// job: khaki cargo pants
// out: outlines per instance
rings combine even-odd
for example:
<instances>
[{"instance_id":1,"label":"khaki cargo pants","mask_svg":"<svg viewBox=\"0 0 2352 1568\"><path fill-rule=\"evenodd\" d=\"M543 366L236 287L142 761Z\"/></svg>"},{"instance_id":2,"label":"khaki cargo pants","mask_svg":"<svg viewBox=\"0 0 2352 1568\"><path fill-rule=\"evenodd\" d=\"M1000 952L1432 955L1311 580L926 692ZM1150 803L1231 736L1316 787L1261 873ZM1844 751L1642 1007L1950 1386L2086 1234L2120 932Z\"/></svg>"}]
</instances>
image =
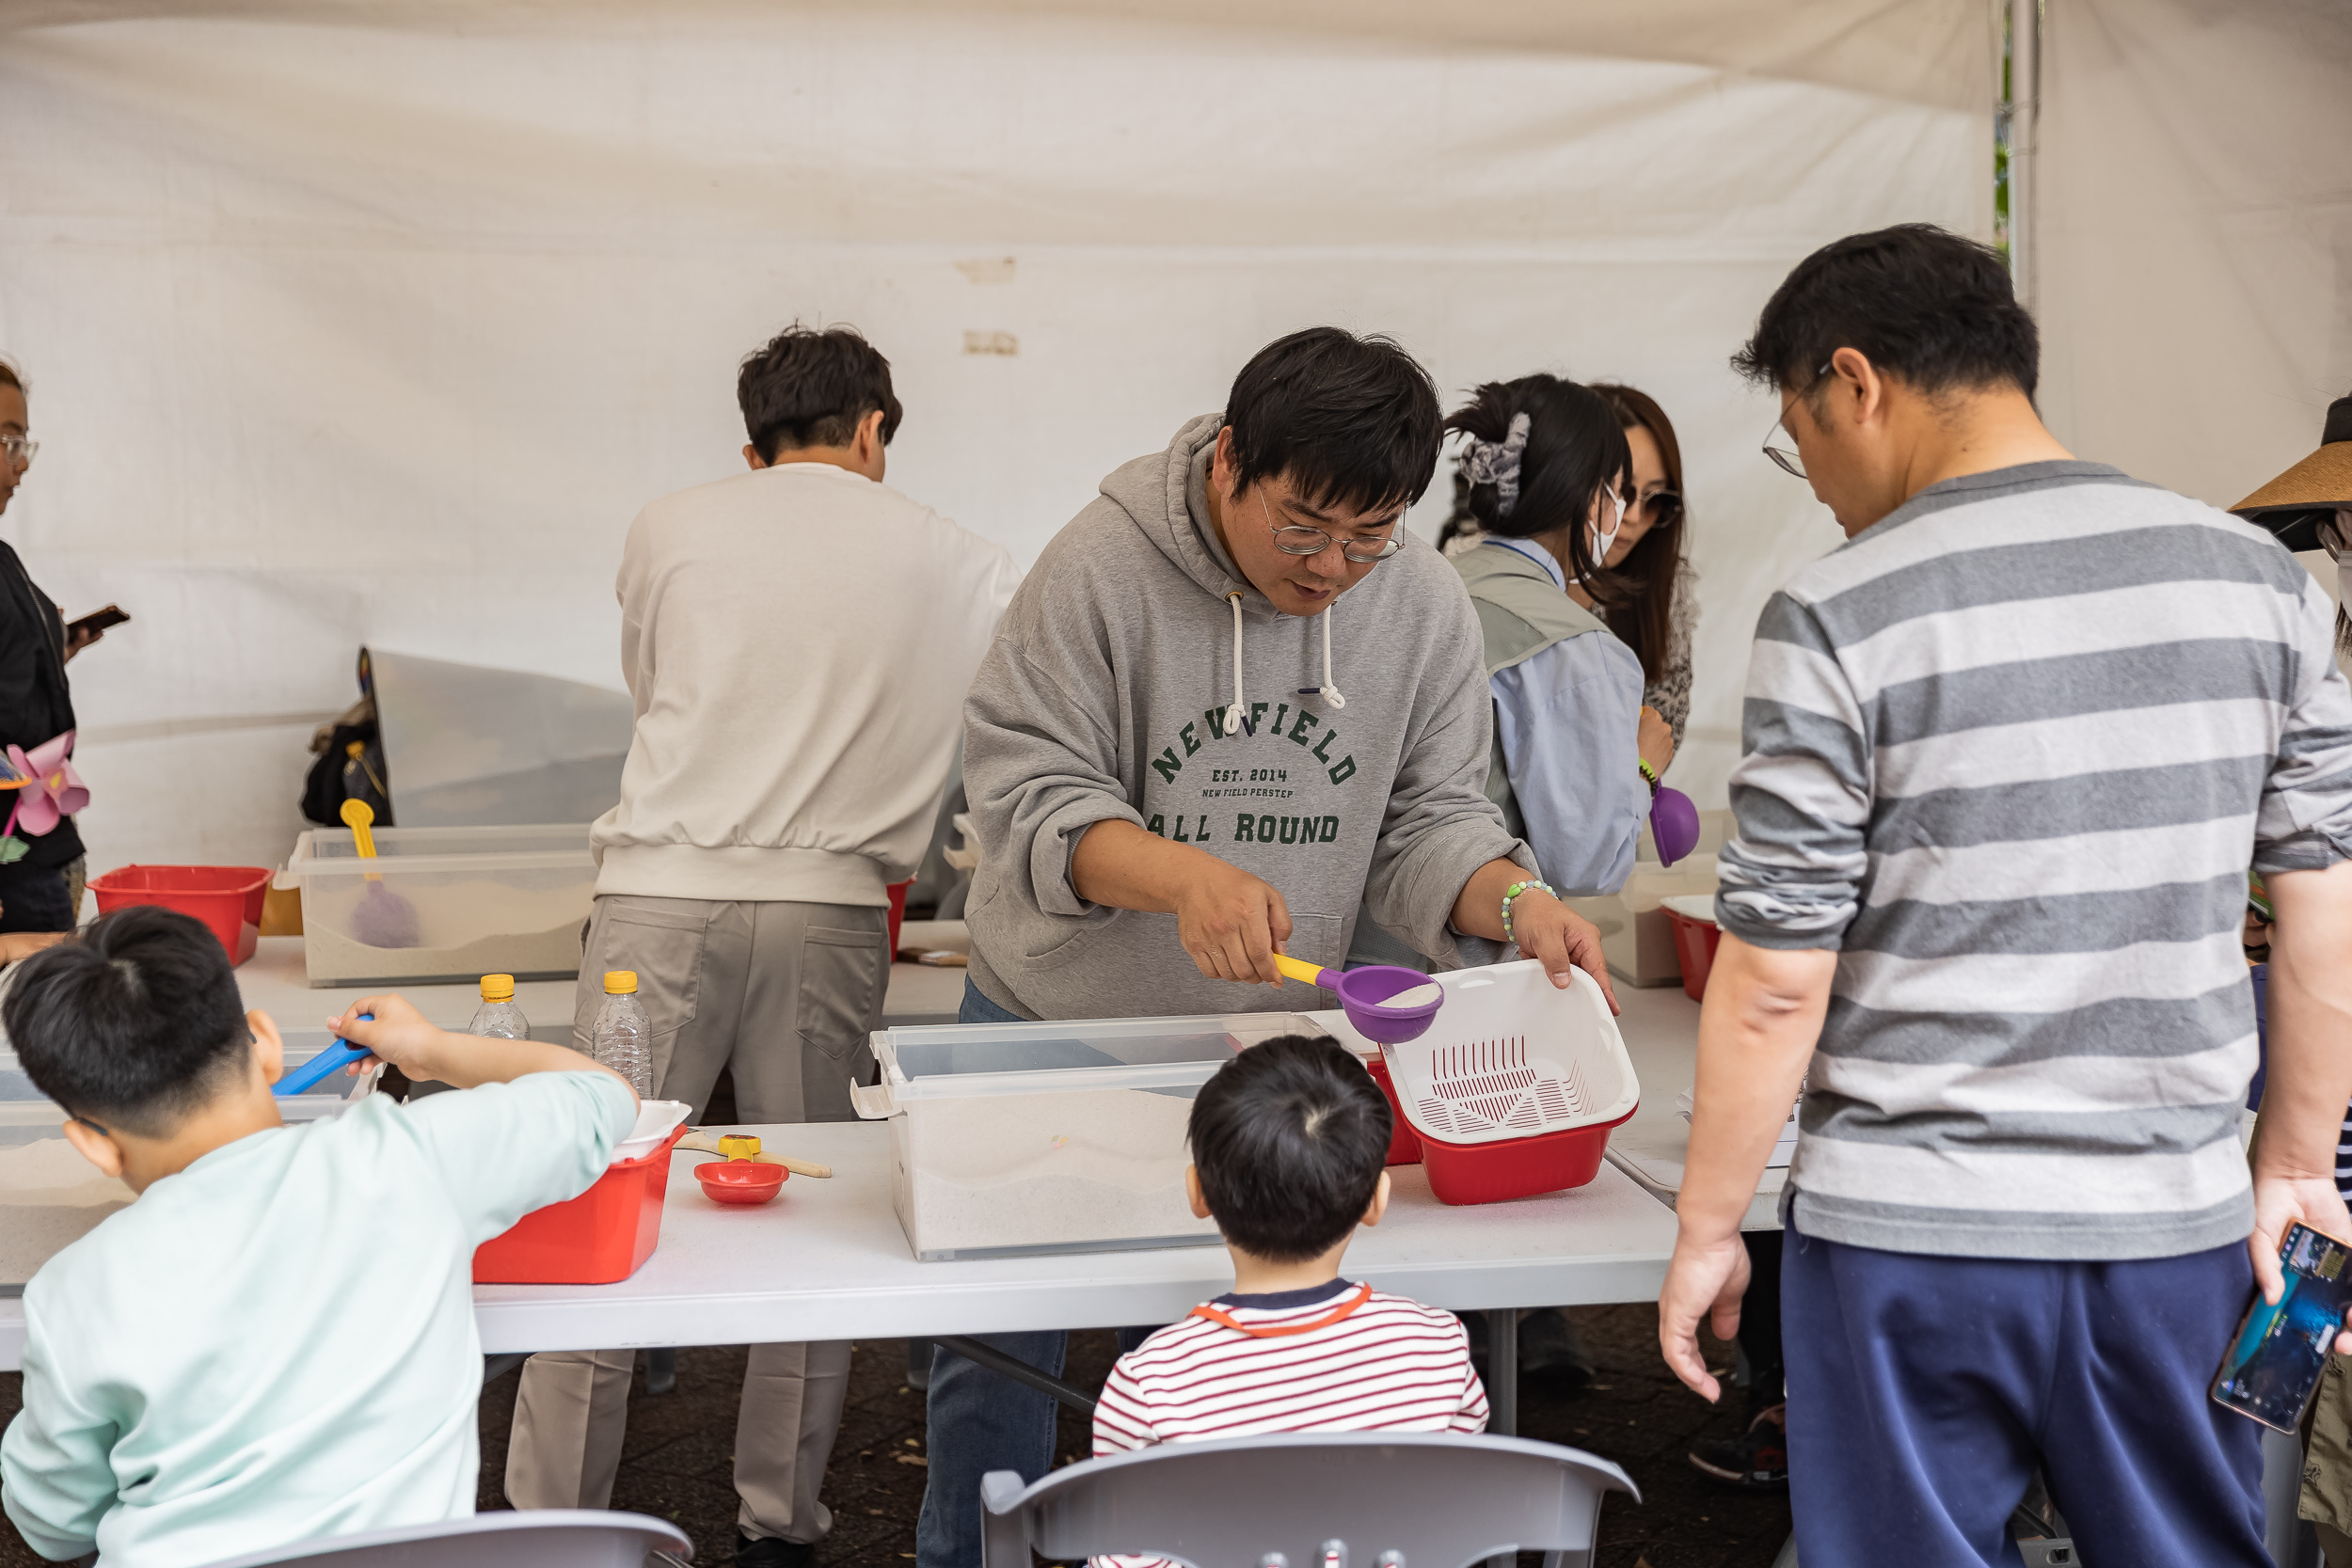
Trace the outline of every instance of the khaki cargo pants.
<instances>
[{"instance_id":1,"label":"khaki cargo pants","mask_svg":"<svg viewBox=\"0 0 2352 1568\"><path fill-rule=\"evenodd\" d=\"M739 1119L748 1124L850 1119L850 1086L872 1073L869 1034L880 1027L888 974L885 908L783 902L723 902L613 895L595 900L576 1001L575 1041L587 1049L607 970L633 969L653 1031L653 1074L657 1097L689 1101L698 1122L722 1068L731 1069ZM754 1345L741 1394L734 1452L739 1530L752 1537L814 1544L832 1524L818 1496L847 1394L849 1341ZM516 1508L607 1508L622 1455L633 1350L538 1354L524 1366L507 1460L505 1495Z\"/></svg>"}]
</instances>

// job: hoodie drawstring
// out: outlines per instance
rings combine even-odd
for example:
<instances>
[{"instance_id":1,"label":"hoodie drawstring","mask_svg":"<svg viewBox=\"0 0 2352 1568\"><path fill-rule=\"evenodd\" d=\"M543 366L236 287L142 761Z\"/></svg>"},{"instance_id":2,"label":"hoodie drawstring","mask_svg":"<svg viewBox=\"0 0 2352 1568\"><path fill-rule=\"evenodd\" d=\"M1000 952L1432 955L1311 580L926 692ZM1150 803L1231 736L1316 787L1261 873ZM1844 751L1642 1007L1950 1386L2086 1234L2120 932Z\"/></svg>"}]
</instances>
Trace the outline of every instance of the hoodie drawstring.
<instances>
[{"instance_id":1,"label":"hoodie drawstring","mask_svg":"<svg viewBox=\"0 0 2352 1568\"><path fill-rule=\"evenodd\" d=\"M1304 696L1318 695L1335 710L1344 707L1345 700L1337 688L1333 677L1330 635L1331 614L1335 605L1327 608L1321 616L1324 673L1321 687L1297 689L1295 695Z\"/></svg>"},{"instance_id":2,"label":"hoodie drawstring","mask_svg":"<svg viewBox=\"0 0 2352 1568\"><path fill-rule=\"evenodd\" d=\"M1225 736L1255 732L1248 726L1248 711L1242 677L1244 627L1242 594L1235 590L1225 595L1233 610L1234 650L1233 664L1234 691L1232 704L1225 713L1223 727ZM1320 618L1322 630L1323 681L1321 687L1298 689L1296 695L1318 695L1335 710L1345 707L1345 700L1334 682L1331 645L1331 607L1327 607Z\"/></svg>"},{"instance_id":3,"label":"hoodie drawstring","mask_svg":"<svg viewBox=\"0 0 2352 1568\"><path fill-rule=\"evenodd\" d=\"M1237 590L1226 594L1233 612L1233 703L1225 715L1223 729L1226 736L1247 733L1247 706L1243 685L1243 640L1244 636L1242 594Z\"/></svg>"}]
</instances>

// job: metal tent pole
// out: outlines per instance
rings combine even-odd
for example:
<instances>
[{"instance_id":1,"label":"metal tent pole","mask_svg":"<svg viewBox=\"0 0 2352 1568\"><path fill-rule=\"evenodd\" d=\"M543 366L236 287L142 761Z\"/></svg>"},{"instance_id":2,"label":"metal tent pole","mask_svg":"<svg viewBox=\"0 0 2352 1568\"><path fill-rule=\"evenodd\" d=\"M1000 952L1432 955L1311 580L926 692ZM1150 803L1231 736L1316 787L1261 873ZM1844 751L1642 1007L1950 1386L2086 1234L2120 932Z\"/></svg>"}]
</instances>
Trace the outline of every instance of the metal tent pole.
<instances>
[{"instance_id":1,"label":"metal tent pole","mask_svg":"<svg viewBox=\"0 0 2352 1568\"><path fill-rule=\"evenodd\" d=\"M2008 0L2010 42L2009 253L2013 284L2019 300L2030 309L2036 305L2034 264L2038 259L2035 216L2038 133L2041 0Z\"/></svg>"}]
</instances>

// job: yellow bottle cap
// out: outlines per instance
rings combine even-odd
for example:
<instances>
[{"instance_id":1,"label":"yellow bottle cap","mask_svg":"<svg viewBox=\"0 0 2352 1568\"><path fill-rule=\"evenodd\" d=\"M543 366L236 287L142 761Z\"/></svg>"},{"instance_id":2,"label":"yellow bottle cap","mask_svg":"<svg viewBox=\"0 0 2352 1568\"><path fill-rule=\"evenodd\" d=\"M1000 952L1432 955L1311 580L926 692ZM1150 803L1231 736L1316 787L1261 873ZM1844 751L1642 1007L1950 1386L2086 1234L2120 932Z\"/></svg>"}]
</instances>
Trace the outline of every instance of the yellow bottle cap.
<instances>
[{"instance_id":1,"label":"yellow bottle cap","mask_svg":"<svg viewBox=\"0 0 2352 1568\"><path fill-rule=\"evenodd\" d=\"M761 1152L761 1141L756 1135L739 1134L723 1134L719 1139L720 1152L730 1161L742 1161L754 1159Z\"/></svg>"},{"instance_id":2,"label":"yellow bottle cap","mask_svg":"<svg viewBox=\"0 0 2352 1568\"><path fill-rule=\"evenodd\" d=\"M607 994L633 994L638 990L638 976L634 971L610 971L604 974L604 990Z\"/></svg>"},{"instance_id":3,"label":"yellow bottle cap","mask_svg":"<svg viewBox=\"0 0 2352 1568\"><path fill-rule=\"evenodd\" d=\"M480 992L483 1002L500 1002L512 1000L515 992L515 979L511 974L501 974L483 975L480 980Z\"/></svg>"}]
</instances>

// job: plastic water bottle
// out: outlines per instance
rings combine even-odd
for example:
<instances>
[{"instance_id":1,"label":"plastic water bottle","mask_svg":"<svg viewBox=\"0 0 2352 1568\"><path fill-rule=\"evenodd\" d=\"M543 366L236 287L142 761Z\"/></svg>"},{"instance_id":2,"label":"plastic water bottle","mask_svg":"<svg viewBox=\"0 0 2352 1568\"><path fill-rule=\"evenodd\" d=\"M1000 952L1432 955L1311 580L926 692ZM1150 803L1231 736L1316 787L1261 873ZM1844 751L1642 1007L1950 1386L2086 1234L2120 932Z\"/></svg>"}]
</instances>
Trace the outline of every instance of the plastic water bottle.
<instances>
[{"instance_id":1,"label":"plastic water bottle","mask_svg":"<svg viewBox=\"0 0 2352 1568\"><path fill-rule=\"evenodd\" d=\"M480 1037L522 1039L530 1038L530 1024L518 1005L514 1001L515 980L511 974L489 974L480 977L481 1004L469 1027L469 1033Z\"/></svg>"},{"instance_id":2,"label":"plastic water bottle","mask_svg":"<svg viewBox=\"0 0 2352 1568\"><path fill-rule=\"evenodd\" d=\"M604 975L605 999L595 1022L592 1037L594 1060L626 1078L643 1100L652 1098L649 1020L636 996L638 978L633 971L612 971Z\"/></svg>"}]
</instances>

